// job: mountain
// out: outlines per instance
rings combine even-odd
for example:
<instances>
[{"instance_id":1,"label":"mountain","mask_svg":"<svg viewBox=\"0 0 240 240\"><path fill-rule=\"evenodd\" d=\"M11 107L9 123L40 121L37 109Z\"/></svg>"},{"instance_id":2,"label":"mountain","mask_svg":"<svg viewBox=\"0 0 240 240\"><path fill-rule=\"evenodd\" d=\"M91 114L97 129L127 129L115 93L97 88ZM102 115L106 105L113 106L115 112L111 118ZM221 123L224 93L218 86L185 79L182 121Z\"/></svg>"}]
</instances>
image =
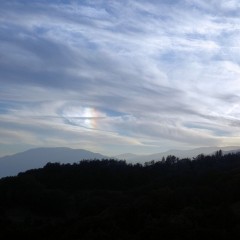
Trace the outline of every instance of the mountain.
<instances>
[{"instance_id":1,"label":"mountain","mask_svg":"<svg viewBox=\"0 0 240 240\"><path fill-rule=\"evenodd\" d=\"M80 160L87 159L97 159L110 158L103 155L85 150L81 149L77 149L65 148L58 147L56 148L37 148L28 150L24 152L18 153L10 156L0 157L0 177L3 177L16 175L20 172L25 171L31 169L43 167L46 163L50 162L69 163L79 162Z\"/></svg>"},{"instance_id":2,"label":"mountain","mask_svg":"<svg viewBox=\"0 0 240 240\"><path fill-rule=\"evenodd\" d=\"M153 160L158 161L165 157L170 156L168 155L173 155L180 158L191 158L195 157L200 154L208 155L212 155L213 154L217 151L221 149L222 150L224 154L231 153L235 153L240 151L240 147L238 146L230 146L226 147L204 147L187 150L170 150L163 152L154 154L146 155L141 155L131 154L129 153L116 156L116 158L120 159L124 159L129 162L135 163L137 162L142 163Z\"/></svg>"},{"instance_id":3,"label":"mountain","mask_svg":"<svg viewBox=\"0 0 240 240\"><path fill-rule=\"evenodd\" d=\"M239 148L232 150L227 150L223 151L223 154L233 153L234 154L240 152L240 146Z\"/></svg>"},{"instance_id":4,"label":"mountain","mask_svg":"<svg viewBox=\"0 0 240 240\"><path fill-rule=\"evenodd\" d=\"M49 162L70 163L74 163L84 159L109 159L109 157L96 153L81 149L77 149L65 148L58 147L56 148L37 148L33 149L13 155L0 158L0 177L13 176L19 173L30 169L41 168ZM129 153L118 155L114 157L115 159L124 160L130 163L143 163L154 160L157 161L161 160L164 157L171 155L181 158L191 158L195 157L200 154L210 155L221 149L223 152L223 154L239 152L240 148L239 146L231 146L229 147L207 147L197 148L189 150L170 150L165 152L147 155L140 155Z\"/></svg>"},{"instance_id":5,"label":"mountain","mask_svg":"<svg viewBox=\"0 0 240 240\"><path fill-rule=\"evenodd\" d=\"M130 153L122 153L124 154L117 155L112 158L119 159L124 159L129 161L129 160L133 159L137 159L144 156L136 154Z\"/></svg>"}]
</instances>

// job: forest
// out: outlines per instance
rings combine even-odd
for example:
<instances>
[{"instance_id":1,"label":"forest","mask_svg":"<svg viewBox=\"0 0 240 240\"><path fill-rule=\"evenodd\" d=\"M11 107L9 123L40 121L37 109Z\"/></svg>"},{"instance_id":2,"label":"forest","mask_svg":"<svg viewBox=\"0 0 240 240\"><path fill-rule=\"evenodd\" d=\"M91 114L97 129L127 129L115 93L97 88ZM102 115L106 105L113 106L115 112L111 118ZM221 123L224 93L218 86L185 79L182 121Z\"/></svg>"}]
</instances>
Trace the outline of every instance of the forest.
<instances>
[{"instance_id":1,"label":"forest","mask_svg":"<svg viewBox=\"0 0 240 240\"><path fill-rule=\"evenodd\" d=\"M224 155L220 149L215 154L207 156L202 154L192 159L179 159L174 156L169 156L159 161L153 161L143 164L130 164L122 160L96 160L85 160L72 164L48 163L43 168L30 170L19 174L14 177L8 177L0 179L0 230L1 238L44 239L77 239L90 240L94 239L115 240L123 240L127 239L136 240L146 239L150 240L161 239L186 240L199 239L240 239L240 153L231 153Z\"/></svg>"}]
</instances>

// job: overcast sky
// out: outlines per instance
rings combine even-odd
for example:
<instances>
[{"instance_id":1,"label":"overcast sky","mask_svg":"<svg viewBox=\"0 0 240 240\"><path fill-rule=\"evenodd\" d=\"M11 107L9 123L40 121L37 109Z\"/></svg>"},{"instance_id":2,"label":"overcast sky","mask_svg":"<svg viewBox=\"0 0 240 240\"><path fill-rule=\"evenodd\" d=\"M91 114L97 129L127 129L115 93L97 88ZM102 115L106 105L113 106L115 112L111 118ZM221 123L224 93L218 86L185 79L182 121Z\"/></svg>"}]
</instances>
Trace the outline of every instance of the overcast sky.
<instances>
[{"instance_id":1,"label":"overcast sky","mask_svg":"<svg viewBox=\"0 0 240 240\"><path fill-rule=\"evenodd\" d=\"M185 149L203 146L217 146L240 145L240 0L124 0L120 1L102 0L77 1L55 0L0 0L0 156L34 147L47 146L62 146L85 149L110 155L126 152L141 153L154 153L172 149Z\"/></svg>"}]
</instances>

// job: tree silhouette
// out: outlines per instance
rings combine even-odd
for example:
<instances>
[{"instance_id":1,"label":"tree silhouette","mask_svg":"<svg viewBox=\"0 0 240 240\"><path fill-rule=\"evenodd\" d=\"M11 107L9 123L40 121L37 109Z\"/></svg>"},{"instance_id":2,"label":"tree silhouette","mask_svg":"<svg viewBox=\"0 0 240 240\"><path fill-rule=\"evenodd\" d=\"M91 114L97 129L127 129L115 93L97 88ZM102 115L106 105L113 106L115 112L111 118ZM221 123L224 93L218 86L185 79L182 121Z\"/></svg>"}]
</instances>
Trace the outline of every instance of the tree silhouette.
<instances>
[{"instance_id":1,"label":"tree silhouette","mask_svg":"<svg viewBox=\"0 0 240 240\"><path fill-rule=\"evenodd\" d=\"M225 154L220 150L211 156L199 155L193 159L179 159L174 156L168 156L160 161L151 161L145 164L128 164L124 161L108 160L86 160L73 164L48 163L44 168L31 170L21 173L16 177L9 177L0 179L0 220L1 238L8 238L23 237L27 239L143 239L204 239L238 239L240 235L240 153Z\"/></svg>"}]
</instances>

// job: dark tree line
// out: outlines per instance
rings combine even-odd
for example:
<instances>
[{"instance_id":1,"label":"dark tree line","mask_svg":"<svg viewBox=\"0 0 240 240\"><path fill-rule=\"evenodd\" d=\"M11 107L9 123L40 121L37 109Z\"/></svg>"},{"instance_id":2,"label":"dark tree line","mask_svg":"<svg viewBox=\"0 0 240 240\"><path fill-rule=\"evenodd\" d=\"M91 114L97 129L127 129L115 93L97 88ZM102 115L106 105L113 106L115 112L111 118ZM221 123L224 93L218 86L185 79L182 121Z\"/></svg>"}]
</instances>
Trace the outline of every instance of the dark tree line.
<instances>
[{"instance_id":1,"label":"dark tree line","mask_svg":"<svg viewBox=\"0 0 240 240\"><path fill-rule=\"evenodd\" d=\"M223 155L221 150L211 156L206 156L202 154L193 159L179 159L174 156L169 156L159 161L153 161L143 164L128 164L124 161L108 160L85 160L75 164L69 164L49 163L41 169L30 170L19 174L15 177L8 177L0 180L0 233L2 238L21 237L25 239L121 239L185 239L238 239L240 235L240 153Z\"/></svg>"}]
</instances>

